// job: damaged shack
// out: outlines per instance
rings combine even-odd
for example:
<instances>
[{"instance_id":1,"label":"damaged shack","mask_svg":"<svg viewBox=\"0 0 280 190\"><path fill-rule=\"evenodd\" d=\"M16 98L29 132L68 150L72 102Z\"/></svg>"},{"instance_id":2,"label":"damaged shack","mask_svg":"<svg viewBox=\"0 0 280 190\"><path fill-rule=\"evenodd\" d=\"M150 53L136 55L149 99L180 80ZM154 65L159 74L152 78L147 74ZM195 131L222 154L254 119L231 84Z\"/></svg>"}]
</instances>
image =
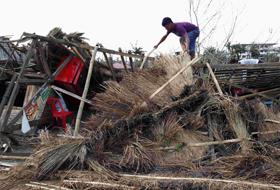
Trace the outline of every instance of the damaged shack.
<instances>
[{"instance_id":1,"label":"damaged shack","mask_svg":"<svg viewBox=\"0 0 280 190\"><path fill-rule=\"evenodd\" d=\"M1 155L3 160L22 160L14 165L5 162L7 171L1 181L0 188L5 189L217 189L280 189L279 179L280 149L279 143L280 121L280 113L278 108L279 96L279 63L267 63L255 65L218 65L205 62L199 56L192 60L186 55L161 55L155 58L148 58L149 65L144 63L147 59L142 55L137 55L129 52L109 50L100 45L92 46L86 43L80 33L66 34L56 28L46 36L24 33L22 38L15 43L26 43L18 51L23 54L23 61L15 60L19 67L7 68L10 55L0 70L8 76L2 81L6 88L1 100L1 142L6 154ZM15 147L27 142L32 146L31 152L21 155ZM120 56L119 62L114 62L111 55ZM103 60L96 58L97 53L101 53ZM145 64L144 68L140 68L141 63Z\"/></svg>"}]
</instances>

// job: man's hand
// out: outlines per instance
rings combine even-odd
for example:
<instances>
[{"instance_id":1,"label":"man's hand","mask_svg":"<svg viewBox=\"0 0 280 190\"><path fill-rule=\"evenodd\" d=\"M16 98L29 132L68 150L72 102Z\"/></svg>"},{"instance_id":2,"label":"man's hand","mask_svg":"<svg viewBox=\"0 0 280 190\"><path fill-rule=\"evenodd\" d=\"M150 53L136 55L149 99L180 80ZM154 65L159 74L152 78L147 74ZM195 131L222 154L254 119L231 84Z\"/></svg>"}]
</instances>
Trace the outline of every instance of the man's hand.
<instances>
[{"instance_id":1,"label":"man's hand","mask_svg":"<svg viewBox=\"0 0 280 190\"><path fill-rule=\"evenodd\" d=\"M158 45L156 45L155 44L154 49L157 49L158 47Z\"/></svg>"}]
</instances>

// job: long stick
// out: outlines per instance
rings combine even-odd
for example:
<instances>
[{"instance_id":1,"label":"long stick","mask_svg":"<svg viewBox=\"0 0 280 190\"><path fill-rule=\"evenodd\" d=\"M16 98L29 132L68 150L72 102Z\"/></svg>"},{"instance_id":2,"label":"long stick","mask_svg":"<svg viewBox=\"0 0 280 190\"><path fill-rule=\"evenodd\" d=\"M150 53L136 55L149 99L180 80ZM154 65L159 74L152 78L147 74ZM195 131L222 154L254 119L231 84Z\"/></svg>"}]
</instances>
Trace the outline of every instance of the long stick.
<instances>
[{"instance_id":1,"label":"long stick","mask_svg":"<svg viewBox=\"0 0 280 190\"><path fill-rule=\"evenodd\" d=\"M113 189L117 188L120 189L118 188L127 189L136 189L136 188L125 185L110 183L99 182L91 181L74 180L63 180L64 183L73 184L86 184L91 185L97 187L105 187L109 188L109 187Z\"/></svg>"},{"instance_id":2,"label":"long stick","mask_svg":"<svg viewBox=\"0 0 280 190\"><path fill-rule=\"evenodd\" d=\"M207 183L211 184L216 183L223 183L231 185L244 185L257 188L269 188L280 189L280 186L276 185L259 183L255 182L242 181L234 180L215 179L207 178L193 178L175 177L165 177L159 176L141 175L133 175L123 174L120 176L124 177L131 178L135 179L136 178L151 180L158 180L167 181L165 180L174 181L183 181L195 183L199 182L202 183Z\"/></svg>"},{"instance_id":3,"label":"long stick","mask_svg":"<svg viewBox=\"0 0 280 190\"><path fill-rule=\"evenodd\" d=\"M157 49L153 48L144 58L142 63L141 64L140 69L142 70L146 62L148 57Z\"/></svg>"},{"instance_id":4,"label":"long stick","mask_svg":"<svg viewBox=\"0 0 280 190\"><path fill-rule=\"evenodd\" d=\"M56 188L58 190L71 190L71 189L59 186L50 184L42 183L33 181L28 184L36 185L39 185L40 187L44 186L42 187Z\"/></svg>"},{"instance_id":5,"label":"long stick","mask_svg":"<svg viewBox=\"0 0 280 190\"><path fill-rule=\"evenodd\" d=\"M93 52L89 67L88 72L84 89L82 96L83 99L87 99L86 98L88 91L92 74L94 62L95 62L95 59L99 46L96 45ZM79 107L76 120L75 127L74 136L78 136L82 114L85 102L83 101L81 101Z\"/></svg>"},{"instance_id":6,"label":"long stick","mask_svg":"<svg viewBox=\"0 0 280 190\"><path fill-rule=\"evenodd\" d=\"M93 106L94 106L93 102L89 101L91 100L85 99L73 93L66 90L53 85L50 87L53 88L55 90L68 95L81 101L85 101L84 102L89 104Z\"/></svg>"},{"instance_id":7,"label":"long stick","mask_svg":"<svg viewBox=\"0 0 280 190\"><path fill-rule=\"evenodd\" d=\"M238 98L243 99L250 98L255 96L265 94L271 92L280 90L280 88L276 88L272 89L259 92L257 92L247 95L241 96Z\"/></svg>"},{"instance_id":8,"label":"long stick","mask_svg":"<svg viewBox=\"0 0 280 190\"><path fill-rule=\"evenodd\" d=\"M14 156L0 155L0 159L7 160L25 160L29 158L25 156Z\"/></svg>"},{"instance_id":9,"label":"long stick","mask_svg":"<svg viewBox=\"0 0 280 190\"><path fill-rule=\"evenodd\" d=\"M208 64L210 63L206 63L206 65L214 82L216 87L218 91L220 96L223 96L223 93L216 77L210 65Z\"/></svg>"}]
</instances>

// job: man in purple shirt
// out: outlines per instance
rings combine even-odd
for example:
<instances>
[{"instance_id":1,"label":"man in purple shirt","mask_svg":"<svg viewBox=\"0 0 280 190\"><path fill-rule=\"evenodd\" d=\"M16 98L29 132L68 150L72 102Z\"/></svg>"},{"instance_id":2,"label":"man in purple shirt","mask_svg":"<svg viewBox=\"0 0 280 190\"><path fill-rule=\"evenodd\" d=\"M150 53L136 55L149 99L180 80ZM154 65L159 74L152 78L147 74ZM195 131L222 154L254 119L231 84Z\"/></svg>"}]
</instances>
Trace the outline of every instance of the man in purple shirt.
<instances>
[{"instance_id":1,"label":"man in purple shirt","mask_svg":"<svg viewBox=\"0 0 280 190\"><path fill-rule=\"evenodd\" d=\"M162 26L166 28L167 32L161 39L159 43L158 44L154 46L154 48L158 48L159 45L163 42L164 42L170 33L174 33L176 35L180 37L180 42L183 52L188 52L192 60L195 56L196 42L197 37L199 36L200 32L199 28L195 25L191 23L185 22L173 23L173 22L170 17L165 17L162 21Z\"/></svg>"}]
</instances>

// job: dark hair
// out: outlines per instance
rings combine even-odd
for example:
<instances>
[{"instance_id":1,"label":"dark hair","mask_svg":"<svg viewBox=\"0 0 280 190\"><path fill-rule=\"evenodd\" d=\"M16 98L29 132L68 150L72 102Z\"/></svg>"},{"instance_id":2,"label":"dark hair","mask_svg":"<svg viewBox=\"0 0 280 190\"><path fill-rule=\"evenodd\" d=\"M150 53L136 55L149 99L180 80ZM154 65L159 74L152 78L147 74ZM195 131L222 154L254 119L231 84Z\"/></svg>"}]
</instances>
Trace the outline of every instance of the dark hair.
<instances>
[{"instance_id":1,"label":"dark hair","mask_svg":"<svg viewBox=\"0 0 280 190\"><path fill-rule=\"evenodd\" d=\"M173 22L170 17L166 17L164 18L163 18L162 22L162 26L166 26L168 24L173 23Z\"/></svg>"}]
</instances>

